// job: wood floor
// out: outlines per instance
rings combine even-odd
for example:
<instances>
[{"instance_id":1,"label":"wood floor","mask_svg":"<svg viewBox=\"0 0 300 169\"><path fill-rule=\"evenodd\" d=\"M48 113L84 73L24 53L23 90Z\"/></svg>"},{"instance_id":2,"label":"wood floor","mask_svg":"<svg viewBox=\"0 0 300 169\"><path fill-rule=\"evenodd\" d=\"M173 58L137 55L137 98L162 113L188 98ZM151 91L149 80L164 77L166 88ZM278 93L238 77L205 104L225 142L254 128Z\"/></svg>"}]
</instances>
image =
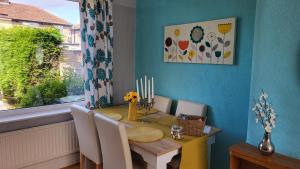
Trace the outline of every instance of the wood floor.
<instances>
[{"instance_id":1,"label":"wood floor","mask_svg":"<svg viewBox=\"0 0 300 169\"><path fill-rule=\"evenodd\" d=\"M77 164L63 168L61 169L80 169L80 164L79 163ZM94 169L96 169L96 166L92 163L90 163L89 166L89 168Z\"/></svg>"},{"instance_id":2,"label":"wood floor","mask_svg":"<svg viewBox=\"0 0 300 169\"><path fill-rule=\"evenodd\" d=\"M78 164L74 165L67 167L61 169L80 169L80 165Z\"/></svg>"}]
</instances>

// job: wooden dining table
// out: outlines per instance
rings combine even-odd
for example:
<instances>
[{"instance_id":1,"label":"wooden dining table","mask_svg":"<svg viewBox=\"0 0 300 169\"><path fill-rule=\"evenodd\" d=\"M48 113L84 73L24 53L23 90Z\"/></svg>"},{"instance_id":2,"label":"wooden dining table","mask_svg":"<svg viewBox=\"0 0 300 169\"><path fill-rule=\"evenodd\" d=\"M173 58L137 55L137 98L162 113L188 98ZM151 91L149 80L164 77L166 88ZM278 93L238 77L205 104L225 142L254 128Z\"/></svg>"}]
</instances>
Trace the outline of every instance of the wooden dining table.
<instances>
[{"instance_id":1,"label":"wooden dining table","mask_svg":"<svg viewBox=\"0 0 300 169\"><path fill-rule=\"evenodd\" d=\"M176 155L180 153L181 149L181 145L169 137L165 137L157 141L151 142L145 142L147 143L130 141L129 142L131 150L141 155L143 159L147 164L147 169L166 169L168 164L172 159ZM103 108L95 110L95 112L104 114L115 113L122 115L122 119L119 121L126 125L126 127L130 128L138 126L146 126L149 124L154 123L159 126L159 128L163 130L165 135L170 135L170 122L166 123L167 124L162 123L158 123L159 119L171 117L175 117L174 116L160 112L150 113L141 114L139 120L135 121L128 121L127 116L128 105L117 105L119 106L114 106L107 108ZM206 128L204 131L208 136L208 158L210 155L211 145L215 142L215 138L216 134L222 130L214 127L206 126ZM174 120L174 125L176 122ZM207 159L210 160L210 158Z\"/></svg>"}]
</instances>

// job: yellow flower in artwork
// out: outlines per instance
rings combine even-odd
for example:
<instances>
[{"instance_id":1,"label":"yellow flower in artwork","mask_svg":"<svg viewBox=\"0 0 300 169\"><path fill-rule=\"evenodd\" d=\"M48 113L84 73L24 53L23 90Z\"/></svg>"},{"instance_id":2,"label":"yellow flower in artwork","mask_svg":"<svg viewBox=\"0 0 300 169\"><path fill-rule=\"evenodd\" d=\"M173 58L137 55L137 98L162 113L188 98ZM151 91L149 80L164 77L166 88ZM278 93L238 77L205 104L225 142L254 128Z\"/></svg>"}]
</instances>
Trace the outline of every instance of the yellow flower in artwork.
<instances>
[{"instance_id":1,"label":"yellow flower in artwork","mask_svg":"<svg viewBox=\"0 0 300 169\"><path fill-rule=\"evenodd\" d=\"M224 59L229 58L231 54L231 51L228 51L224 53Z\"/></svg>"},{"instance_id":2,"label":"yellow flower in artwork","mask_svg":"<svg viewBox=\"0 0 300 169\"><path fill-rule=\"evenodd\" d=\"M190 58L191 58L195 57L196 53L194 50L190 50L188 54Z\"/></svg>"},{"instance_id":3,"label":"yellow flower in artwork","mask_svg":"<svg viewBox=\"0 0 300 169\"><path fill-rule=\"evenodd\" d=\"M225 23L223 24L218 24L218 31L223 34L225 34L229 32L230 32L232 25L232 23Z\"/></svg>"},{"instance_id":4,"label":"yellow flower in artwork","mask_svg":"<svg viewBox=\"0 0 300 169\"><path fill-rule=\"evenodd\" d=\"M177 38L180 34L180 29L175 29L174 34Z\"/></svg>"}]
</instances>

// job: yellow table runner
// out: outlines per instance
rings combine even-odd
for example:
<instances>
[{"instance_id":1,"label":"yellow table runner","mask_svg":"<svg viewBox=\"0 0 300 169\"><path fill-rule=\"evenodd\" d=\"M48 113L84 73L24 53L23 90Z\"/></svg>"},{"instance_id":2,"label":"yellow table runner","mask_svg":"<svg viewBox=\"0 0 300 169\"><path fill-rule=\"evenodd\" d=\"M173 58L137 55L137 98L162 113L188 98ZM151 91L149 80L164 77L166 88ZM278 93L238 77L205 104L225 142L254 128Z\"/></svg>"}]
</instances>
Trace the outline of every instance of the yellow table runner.
<instances>
[{"instance_id":1,"label":"yellow table runner","mask_svg":"<svg viewBox=\"0 0 300 169\"><path fill-rule=\"evenodd\" d=\"M171 139L182 146L181 157L180 169L208 169L207 143L208 137L206 136L201 137L187 136L185 134L183 140L175 140ZM155 114L155 110L151 110L151 113L147 113L147 116L142 115L145 113L138 113L138 118L144 118L151 123L146 123L139 121L128 121L127 117L128 105L119 105L121 106L116 106L105 108L97 109L96 112L105 113L117 113L123 115L122 121L135 127L151 127L159 129L163 131L165 138L170 138L170 127L177 123L176 117L172 116L167 116L164 114L159 113Z\"/></svg>"}]
</instances>

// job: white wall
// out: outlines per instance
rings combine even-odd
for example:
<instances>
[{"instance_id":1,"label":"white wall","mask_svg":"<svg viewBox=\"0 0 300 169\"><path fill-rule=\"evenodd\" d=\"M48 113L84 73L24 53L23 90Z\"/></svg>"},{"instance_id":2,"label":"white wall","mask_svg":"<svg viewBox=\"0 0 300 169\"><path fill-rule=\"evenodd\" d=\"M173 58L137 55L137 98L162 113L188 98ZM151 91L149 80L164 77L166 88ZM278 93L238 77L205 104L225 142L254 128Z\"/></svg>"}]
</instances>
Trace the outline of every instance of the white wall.
<instances>
[{"instance_id":1,"label":"white wall","mask_svg":"<svg viewBox=\"0 0 300 169\"><path fill-rule=\"evenodd\" d=\"M123 96L129 91L134 89L135 65L135 8L130 6L117 3L115 3L113 7L114 27L113 26L114 32L114 44L113 77L114 103L117 104L123 103Z\"/></svg>"}]
</instances>

